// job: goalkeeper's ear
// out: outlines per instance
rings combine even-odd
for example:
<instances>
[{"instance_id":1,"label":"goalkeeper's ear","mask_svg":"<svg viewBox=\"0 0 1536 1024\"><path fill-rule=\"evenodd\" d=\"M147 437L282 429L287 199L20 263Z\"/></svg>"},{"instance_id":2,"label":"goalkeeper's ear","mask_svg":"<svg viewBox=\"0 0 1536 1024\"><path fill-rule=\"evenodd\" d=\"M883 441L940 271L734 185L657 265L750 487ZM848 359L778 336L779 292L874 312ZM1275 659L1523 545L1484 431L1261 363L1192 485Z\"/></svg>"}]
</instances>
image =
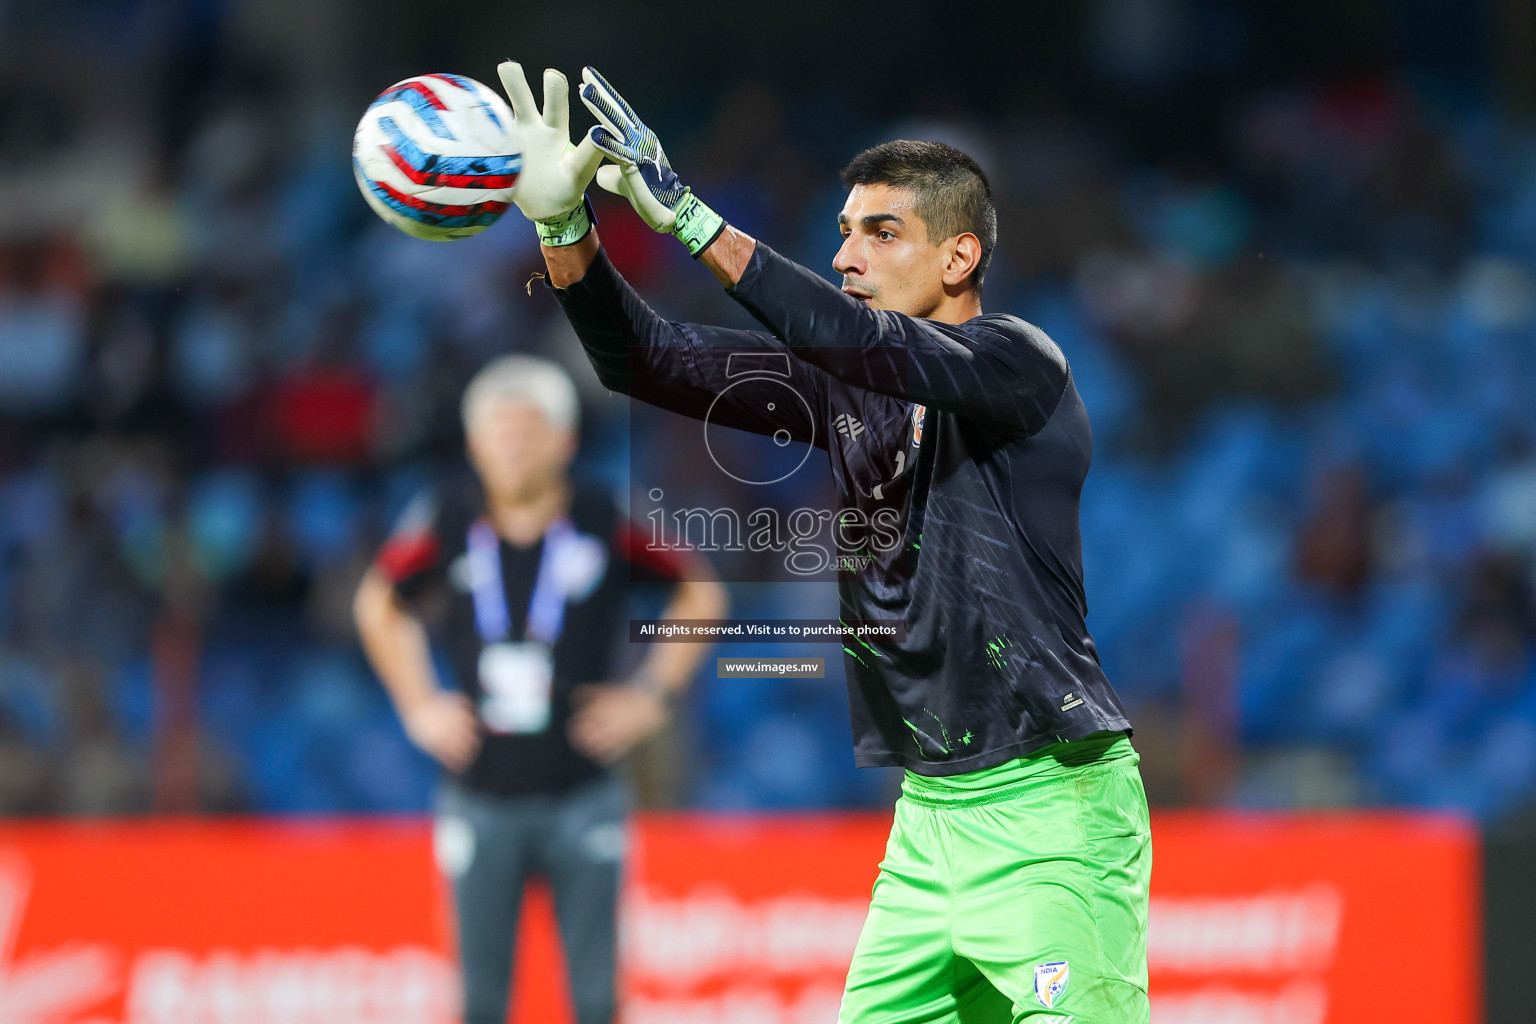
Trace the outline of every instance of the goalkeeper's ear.
<instances>
[{"instance_id":1,"label":"goalkeeper's ear","mask_svg":"<svg viewBox=\"0 0 1536 1024\"><path fill-rule=\"evenodd\" d=\"M965 232L943 243L948 250L942 273L942 280L947 287L956 288L963 286L979 292L979 287L974 275L980 265L981 253L981 243L973 232Z\"/></svg>"}]
</instances>

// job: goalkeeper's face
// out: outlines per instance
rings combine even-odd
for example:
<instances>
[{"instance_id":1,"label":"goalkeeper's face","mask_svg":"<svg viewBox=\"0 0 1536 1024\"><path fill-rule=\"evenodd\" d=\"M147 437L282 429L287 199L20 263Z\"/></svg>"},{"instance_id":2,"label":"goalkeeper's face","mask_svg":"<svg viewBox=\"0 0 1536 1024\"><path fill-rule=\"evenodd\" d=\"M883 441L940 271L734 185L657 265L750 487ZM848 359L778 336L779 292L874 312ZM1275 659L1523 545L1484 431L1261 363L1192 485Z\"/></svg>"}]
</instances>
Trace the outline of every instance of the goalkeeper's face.
<instances>
[{"instance_id":1,"label":"goalkeeper's face","mask_svg":"<svg viewBox=\"0 0 1536 1024\"><path fill-rule=\"evenodd\" d=\"M955 259L955 238L936 243L929 241L927 225L915 211L912 190L877 184L854 185L837 220L844 240L834 259L834 268L843 278L843 291L875 309L888 309L915 317L928 317L944 300Z\"/></svg>"},{"instance_id":2,"label":"goalkeeper's face","mask_svg":"<svg viewBox=\"0 0 1536 1024\"><path fill-rule=\"evenodd\" d=\"M477 412L467 438L469 458L488 496L513 501L528 501L563 481L576 451L577 441L574 430L553 425L541 408L533 402L513 399L491 401Z\"/></svg>"}]
</instances>

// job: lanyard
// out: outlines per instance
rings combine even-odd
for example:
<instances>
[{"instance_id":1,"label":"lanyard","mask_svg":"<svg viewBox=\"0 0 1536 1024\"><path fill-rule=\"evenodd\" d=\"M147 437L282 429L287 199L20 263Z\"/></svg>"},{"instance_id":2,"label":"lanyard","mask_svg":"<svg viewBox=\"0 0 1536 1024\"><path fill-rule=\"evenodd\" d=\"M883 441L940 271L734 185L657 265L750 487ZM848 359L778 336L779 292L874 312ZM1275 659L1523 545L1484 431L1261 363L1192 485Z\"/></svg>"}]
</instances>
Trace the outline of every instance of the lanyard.
<instances>
[{"instance_id":1,"label":"lanyard","mask_svg":"<svg viewBox=\"0 0 1536 1024\"><path fill-rule=\"evenodd\" d=\"M472 524L468 533L469 572L477 625L483 642L489 644L509 640L511 631L511 621L502 574L498 535L487 521L481 517ZM567 596L555 579L557 561L578 536L568 518L562 517L548 527L527 615L525 637L551 647L558 638L562 628Z\"/></svg>"}]
</instances>

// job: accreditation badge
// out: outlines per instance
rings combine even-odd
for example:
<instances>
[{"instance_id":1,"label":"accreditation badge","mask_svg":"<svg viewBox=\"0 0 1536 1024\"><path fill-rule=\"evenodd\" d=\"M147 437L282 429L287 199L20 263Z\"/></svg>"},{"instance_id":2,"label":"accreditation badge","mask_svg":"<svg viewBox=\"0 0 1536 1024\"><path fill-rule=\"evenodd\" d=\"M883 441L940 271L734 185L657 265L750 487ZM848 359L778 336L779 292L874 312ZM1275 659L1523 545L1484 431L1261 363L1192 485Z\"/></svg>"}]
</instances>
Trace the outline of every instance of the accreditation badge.
<instances>
[{"instance_id":1,"label":"accreditation badge","mask_svg":"<svg viewBox=\"0 0 1536 1024\"><path fill-rule=\"evenodd\" d=\"M479 675L482 694L480 706L481 717L488 731L499 734L523 734L540 732L550 725L553 665L550 649L546 645L532 642L499 642L483 646L479 660Z\"/></svg>"}]
</instances>

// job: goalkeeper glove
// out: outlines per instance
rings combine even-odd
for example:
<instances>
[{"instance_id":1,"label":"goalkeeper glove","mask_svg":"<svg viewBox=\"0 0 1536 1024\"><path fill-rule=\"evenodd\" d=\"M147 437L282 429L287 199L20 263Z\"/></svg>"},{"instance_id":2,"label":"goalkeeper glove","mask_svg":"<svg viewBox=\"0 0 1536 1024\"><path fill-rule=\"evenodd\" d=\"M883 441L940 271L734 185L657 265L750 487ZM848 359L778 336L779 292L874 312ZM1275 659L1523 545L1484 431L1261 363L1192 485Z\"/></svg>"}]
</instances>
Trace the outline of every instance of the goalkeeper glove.
<instances>
[{"instance_id":1,"label":"goalkeeper glove","mask_svg":"<svg viewBox=\"0 0 1536 1024\"><path fill-rule=\"evenodd\" d=\"M598 182L605 189L625 197L652 229L677 236L695 258L723 232L726 222L683 185L671 167L655 133L641 121L630 106L593 67L584 68L580 98L600 123L588 131L587 139L617 164L599 169Z\"/></svg>"},{"instance_id":2,"label":"goalkeeper glove","mask_svg":"<svg viewBox=\"0 0 1536 1024\"><path fill-rule=\"evenodd\" d=\"M517 137L522 148L521 167L512 200L526 217L535 223L542 245L559 246L574 244L587 234L594 223L585 192L604 156L591 139L584 137L579 145L572 145L569 138L569 86L563 74L551 68L543 72L544 100L542 115L535 103L520 64L507 60L497 68L515 116Z\"/></svg>"}]
</instances>

